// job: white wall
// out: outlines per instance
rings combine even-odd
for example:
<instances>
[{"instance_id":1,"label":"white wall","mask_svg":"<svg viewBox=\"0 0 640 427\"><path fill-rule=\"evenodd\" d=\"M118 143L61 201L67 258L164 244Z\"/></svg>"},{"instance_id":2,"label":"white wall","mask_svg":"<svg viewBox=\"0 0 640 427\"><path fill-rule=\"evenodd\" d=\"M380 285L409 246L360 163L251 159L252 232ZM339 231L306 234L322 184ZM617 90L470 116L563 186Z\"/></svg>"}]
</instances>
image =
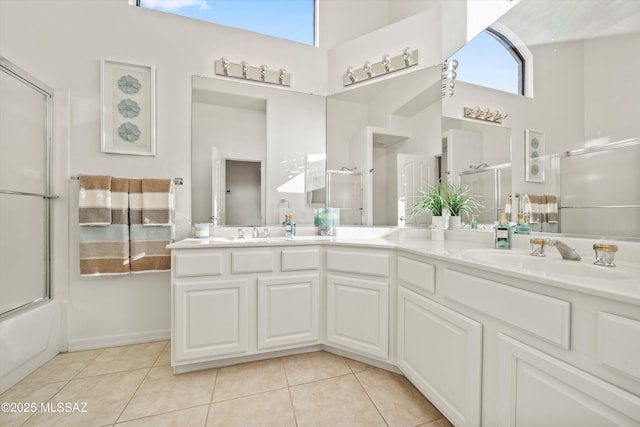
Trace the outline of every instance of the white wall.
<instances>
[{"instance_id":1,"label":"white wall","mask_svg":"<svg viewBox=\"0 0 640 427\"><path fill-rule=\"evenodd\" d=\"M189 234L191 215L190 149L191 129L191 75L214 76L214 60L224 56L235 62L266 63L272 68L285 67L292 73L292 90L325 94L326 53L321 49L257 34L130 6L127 0L55 1L20 0L0 0L0 54L56 89L70 92L69 170L56 168L55 180L69 183L69 196L65 201L69 206L68 265L69 282L54 283L54 299L68 294L68 341L71 349L86 348L169 337L170 324L170 300L169 273L155 273L118 277L82 278L78 272L77 181L69 182L69 174L108 174L125 177L184 177L185 185L177 188L177 209L178 239ZM100 59L155 66L157 77L157 157L104 154L100 152ZM67 123L57 122L57 127L64 128Z\"/></svg>"},{"instance_id":2,"label":"white wall","mask_svg":"<svg viewBox=\"0 0 640 427\"><path fill-rule=\"evenodd\" d=\"M586 146L622 140L638 136L638 101L637 96L640 92L640 79L638 73L640 65L640 32L626 35L588 40L584 44L584 62L585 66L584 85L585 90L584 99L585 106L584 117L584 133Z\"/></svg>"}]
</instances>

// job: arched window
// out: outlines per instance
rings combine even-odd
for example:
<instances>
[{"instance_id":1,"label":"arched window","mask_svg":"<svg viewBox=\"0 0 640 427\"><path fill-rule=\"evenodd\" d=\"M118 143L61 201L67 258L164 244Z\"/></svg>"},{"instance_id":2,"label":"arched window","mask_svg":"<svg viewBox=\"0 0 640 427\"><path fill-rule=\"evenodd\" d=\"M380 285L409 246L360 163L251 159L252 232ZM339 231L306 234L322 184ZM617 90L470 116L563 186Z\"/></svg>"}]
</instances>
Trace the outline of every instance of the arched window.
<instances>
[{"instance_id":1,"label":"arched window","mask_svg":"<svg viewBox=\"0 0 640 427\"><path fill-rule=\"evenodd\" d=\"M525 86L525 61L523 56L506 37L493 29L487 28L448 59L456 59L460 65L456 70L457 76L456 80L463 81L503 91L523 95Z\"/></svg>"},{"instance_id":2,"label":"arched window","mask_svg":"<svg viewBox=\"0 0 640 427\"><path fill-rule=\"evenodd\" d=\"M242 29L311 45L315 44L315 19L316 9L315 0L245 0L241 1L233 0L135 0L138 7L156 10L223 25Z\"/></svg>"}]
</instances>

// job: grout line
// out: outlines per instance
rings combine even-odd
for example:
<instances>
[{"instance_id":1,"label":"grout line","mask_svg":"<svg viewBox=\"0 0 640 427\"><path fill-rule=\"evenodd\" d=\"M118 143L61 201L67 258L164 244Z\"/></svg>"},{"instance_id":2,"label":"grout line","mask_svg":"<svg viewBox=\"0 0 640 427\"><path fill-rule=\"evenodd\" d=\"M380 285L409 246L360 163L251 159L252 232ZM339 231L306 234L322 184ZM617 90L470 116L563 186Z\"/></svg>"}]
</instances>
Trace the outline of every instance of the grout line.
<instances>
[{"instance_id":1,"label":"grout line","mask_svg":"<svg viewBox=\"0 0 640 427\"><path fill-rule=\"evenodd\" d=\"M287 387L288 394L289 396L289 400L291 408L293 414L294 422L296 426L296 427L299 425L294 404L293 405L293 401L291 393L291 387Z\"/></svg>"},{"instance_id":2,"label":"grout line","mask_svg":"<svg viewBox=\"0 0 640 427\"><path fill-rule=\"evenodd\" d=\"M376 410L379 414L387 426L390 426L389 422L386 418L365 387L360 380L360 379L356 373L353 374L359 384L373 405Z\"/></svg>"},{"instance_id":3,"label":"grout line","mask_svg":"<svg viewBox=\"0 0 640 427\"><path fill-rule=\"evenodd\" d=\"M114 425L119 421L121 417L128 407L131 402L138 392L141 386L145 381L147 379L152 368L150 367L151 368L147 368L147 372L140 383L138 385L135 390L127 401L120 413L118 415L114 423ZM136 370L131 370L129 371L124 371L127 372L132 372Z\"/></svg>"},{"instance_id":4,"label":"grout line","mask_svg":"<svg viewBox=\"0 0 640 427\"><path fill-rule=\"evenodd\" d=\"M170 345L170 341L167 341L165 345L160 351L155 359L152 364L152 367L156 367L156 364L162 355L167 346ZM166 366L164 365L158 365L161 366Z\"/></svg>"}]
</instances>

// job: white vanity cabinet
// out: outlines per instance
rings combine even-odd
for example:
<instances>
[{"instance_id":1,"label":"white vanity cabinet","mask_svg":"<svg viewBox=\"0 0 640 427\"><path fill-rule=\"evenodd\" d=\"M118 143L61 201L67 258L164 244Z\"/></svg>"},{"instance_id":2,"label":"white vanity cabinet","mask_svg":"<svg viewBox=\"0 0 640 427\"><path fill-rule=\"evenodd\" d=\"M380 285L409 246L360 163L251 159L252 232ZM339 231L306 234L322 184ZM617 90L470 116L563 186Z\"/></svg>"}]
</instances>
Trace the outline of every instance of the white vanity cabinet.
<instances>
[{"instance_id":1,"label":"white vanity cabinet","mask_svg":"<svg viewBox=\"0 0 640 427\"><path fill-rule=\"evenodd\" d=\"M457 426L479 426L481 420L482 324L426 297L435 294L435 278L436 268L427 262L399 255L398 260L398 303L397 348L398 366L408 379Z\"/></svg>"},{"instance_id":2,"label":"white vanity cabinet","mask_svg":"<svg viewBox=\"0 0 640 427\"><path fill-rule=\"evenodd\" d=\"M450 308L469 316L483 324L482 397L482 424L502 427L555 425L562 426L640 426L640 397L636 394L640 389L637 376L640 372L640 321L602 311L603 307L611 311L640 314L630 306L600 298L520 280L453 266L443 265L440 272L438 299Z\"/></svg>"},{"instance_id":3,"label":"white vanity cabinet","mask_svg":"<svg viewBox=\"0 0 640 427\"><path fill-rule=\"evenodd\" d=\"M327 344L386 361L389 359L390 286L392 255L390 251L352 248L329 247L326 251L326 340Z\"/></svg>"},{"instance_id":4,"label":"white vanity cabinet","mask_svg":"<svg viewBox=\"0 0 640 427\"><path fill-rule=\"evenodd\" d=\"M318 245L282 246L247 246L172 249L172 366L196 364L319 343L321 250Z\"/></svg>"}]
</instances>

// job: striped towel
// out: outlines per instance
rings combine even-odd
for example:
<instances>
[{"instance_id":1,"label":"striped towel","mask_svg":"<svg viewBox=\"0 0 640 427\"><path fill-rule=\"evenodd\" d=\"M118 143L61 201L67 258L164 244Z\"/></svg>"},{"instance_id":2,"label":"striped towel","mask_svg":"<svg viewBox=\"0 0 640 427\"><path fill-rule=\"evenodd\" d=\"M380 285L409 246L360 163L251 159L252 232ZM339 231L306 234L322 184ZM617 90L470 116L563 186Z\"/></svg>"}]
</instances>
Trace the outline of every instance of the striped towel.
<instances>
[{"instance_id":1,"label":"striped towel","mask_svg":"<svg viewBox=\"0 0 640 427\"><path fill-rule=\"evenodd\" d=\"M173 180L169 179L142 179L142 224L146 226L171 226L173 222L172 219L172 212L174 204L174 197Z\"/></svg>"},{"instance_id":2,"label":"striped towel","mask_svg":"<svg viewBox=\"0 0 640 427\"><path fill-rule=\"evenodd\" d=\"M110 213L110 224L105 226L85 225L80 225L79 241L80 261L80 275L109 275L126 274L130 272L129 257L128 197L128 179L109 177L111 190L110 199L111 206Z\"/></svg>"},{"instance_id":3,"label":"striped towel","mask_svg":"<svg viewBox=\"0 0 640 427\"><path fill-rule=\"evenodd\" d=\"M103 226L112 224L111 199L112 176L88 175L80 175L79 206L79 225Z\"/></svg>"},{"instance_id":4,"label":"striped towel","mask_svg":"<svg viewBox=\"0 0 640 427\"><path fill-rule=\"evenodd\" d=\"M166 245L174 241L174 225L171 221L173 206L167 205L168 216L169 224L163 225L144 224L143 219L145 212L144 206L145 194L143 190L144 180L136 179L129 179L129 203L130 243L130 255L131 271L135 273L142 272L163 271L170 270L171 266L170 250L166 249ZM168 184L171 191L170 197L165 194L166 199L173 200L173 191L172 181ZM160 216L151 215L156 219ZM148 199L154 199L155 194Z\"/></svg>"},{"instance_id":5,"label":"striped towel","mask_svg":"<svg viewBox=\"0 0 640 427\"><path fill-rule=\"evenodd\" d=\"M547 221L550 223L558 223L558 212L557 197L554 195L546 195L546 201Z\"/></svg>"}]
</instances>

